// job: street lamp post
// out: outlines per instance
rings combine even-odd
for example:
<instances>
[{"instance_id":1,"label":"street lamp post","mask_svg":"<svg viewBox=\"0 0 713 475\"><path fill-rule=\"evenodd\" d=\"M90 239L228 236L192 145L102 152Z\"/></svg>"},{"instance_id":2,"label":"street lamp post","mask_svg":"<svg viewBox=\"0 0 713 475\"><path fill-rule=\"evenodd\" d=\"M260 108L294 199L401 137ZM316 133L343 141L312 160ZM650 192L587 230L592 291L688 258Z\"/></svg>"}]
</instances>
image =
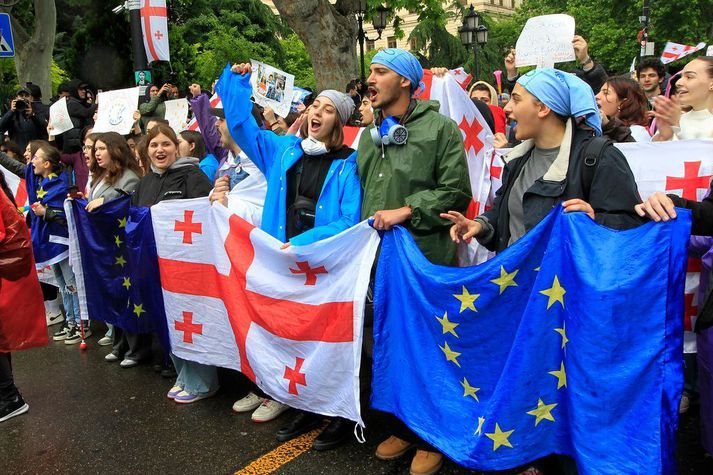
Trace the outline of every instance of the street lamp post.
<instances>
[{"instance_id":1,"label":"street lamp post","mask_svg":"<svg viewBox=\"0 0 713 475\"><path fill-rule=\"evenodd\" d=\"M373 16L373 26L379 35L375 39L368 38L363 28L363 23L367 10L367 0L359 0L356 13L358 24L358 39L360 50L360 70L362 83L365 83L365 60L364 43L366 40L371 41L375 41L379 40L386 25L388 15L390 10L382 5L377 8Z\"/></svg>"},{"instance_id":2,"label":"street lamp post","mask_svg":"<svg viewBox=\"0 0 713 475\"><path fill-rule=\"evenodd\" d=\"M464 46L473 48L474 62L474 72L476 81L479 77L479 67L477 54L478 46L484 47L488 40L488 29L482 22L482 18L475 10L472 4L467 12L464 16L462 25L459 29L459 34L461 41Z\"/></svg>"}]
</instances>

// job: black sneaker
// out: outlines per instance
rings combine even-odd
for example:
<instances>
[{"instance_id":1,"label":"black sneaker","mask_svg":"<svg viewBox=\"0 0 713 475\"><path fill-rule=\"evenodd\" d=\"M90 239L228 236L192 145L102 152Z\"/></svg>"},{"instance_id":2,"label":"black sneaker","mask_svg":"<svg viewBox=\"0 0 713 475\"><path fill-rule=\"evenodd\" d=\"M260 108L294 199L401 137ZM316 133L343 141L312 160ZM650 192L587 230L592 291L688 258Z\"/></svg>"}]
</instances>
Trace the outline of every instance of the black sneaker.
<instances>
[{"instance_id":1,"label":"black sneaker","mask_svg":"<svg viewBox=\"0 0 713 475\"><path fill-rule=\"evenodd\" d=\"M81 331L79 326L73 326L63 342L67 345L70 345L80 343L82 339Z\"/></svg>"},{"instance_id":2,"label":"black sneaker","mask_svg":"<svg viewBox=\"0 0 713 475\"><path fill-rule=\"evenodd\" d=\"M0 402L0 423L8 420L14 417L28 412L29 408L28 404L26 403L20 395L17 395L14 401L8 401Z\"/></svg>"},{"instance_id":3,"label":"black sneaker","mask_svg":"<svg viewBox=\"0 0 713 475\"><path fill-rule=\"evenodd\" d=\"M314 441L312 447L316 450L321 451L334 449L349 441L353 435L355 423L339 417L333 419Z\"/></svg>"},{"instance_id":4,"label":"black sneaker","mask_svg":"<svg viewBox=\"0 0 713 475\"><path fill-rule=\"evenodd\" d=\"M277 441L284 442L293 439L318 427L322 424L323 417L315 414L300 410L288 423L287 425L279 429L276 435Z\"/></svg>"},{"instance_id":5,"label":"black sneaker","mask_svg":"<svg viewBox=\"0 0 713 475\"><path fill-rule=\"evenodd\" d=\"M61 341L66 340L68 336L71 332L73 327L67 326L69 325L64 325L59 331L54 333L52 339L53 337L53 341Z\"/></svg>"}]
</instances>

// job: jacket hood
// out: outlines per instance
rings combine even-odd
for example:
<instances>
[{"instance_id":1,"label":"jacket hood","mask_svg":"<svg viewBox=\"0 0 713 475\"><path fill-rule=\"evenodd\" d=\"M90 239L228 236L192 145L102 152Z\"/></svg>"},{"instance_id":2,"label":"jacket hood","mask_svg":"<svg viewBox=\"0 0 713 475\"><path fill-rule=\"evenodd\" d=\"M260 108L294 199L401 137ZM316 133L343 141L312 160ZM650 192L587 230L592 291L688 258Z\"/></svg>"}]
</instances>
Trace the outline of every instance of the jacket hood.
<instances>
[{"instance_id":1,"label":"jacket hood","mask_svg":"<svg viewBox=\"0 0 713 475\"><path fill-rule=\"evenodd\" d=\"M179 157L168 169L161 171L154 167L152 163L151 170L158 175L162 175L167 172L170 171L193 166L198 168L200 160L194 157Z\"/></svg>"},{"instance_id":2,"label":"jacket hood","mask_svg":"<svg viewBox=\"0 0 713 475\"><path fill-rule=\"evenodd\" d=\"M498 95L496 89L492 85L485 81L477 81L468 89L469 96L471 95L473 90L476 85L482 84L486 85L490 91L491 100L488 104L498 106Z\"/></svg>"},{"instance_id":3,"label":"jacket hood","mask_svg":"<svg viewBox=\"0 0 713 475\"><path fill-rule=\"evenodd\" d=\"M79 79L73 79L67 83L67 86L69 90L70 96L81 101L83 100L79 97L78 90L81 85L85 82Z\"/></svg>"}]
</instances>

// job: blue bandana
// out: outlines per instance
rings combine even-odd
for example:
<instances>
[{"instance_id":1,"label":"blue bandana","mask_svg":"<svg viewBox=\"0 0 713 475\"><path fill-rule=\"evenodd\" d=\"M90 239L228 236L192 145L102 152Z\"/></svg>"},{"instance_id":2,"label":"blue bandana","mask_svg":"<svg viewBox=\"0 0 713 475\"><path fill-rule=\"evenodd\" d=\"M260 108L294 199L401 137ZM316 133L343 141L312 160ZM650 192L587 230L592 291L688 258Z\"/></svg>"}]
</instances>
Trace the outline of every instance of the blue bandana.
<instances>
[{"instance_id":1,"label":"blue bandana","mask_svg":"<svg viewBox=\"0 0 713 475\"><path fill-rule=\"evenodd\" d=\"M371 64L380 64L385 66L407 79L411 82L411 93L420 87L420 83L423 76L423 69L414 55L402 49L392 48L388 48L380 51L373 57Z\"/></svg>"},{"instance_id":2,"label":"blue bandana","mask_svg":"<svg viewBox=\"0 0 713 475\"><path fill-rule=\"evenodd\" d=\"M585 117L585 123L594 129L597 136L602 136L601 120L594 93L589 85L575 75L550 68L543 68L530 71L518 79L517 83L558 114L567 117Z\"/></svg>"}]
</instances>

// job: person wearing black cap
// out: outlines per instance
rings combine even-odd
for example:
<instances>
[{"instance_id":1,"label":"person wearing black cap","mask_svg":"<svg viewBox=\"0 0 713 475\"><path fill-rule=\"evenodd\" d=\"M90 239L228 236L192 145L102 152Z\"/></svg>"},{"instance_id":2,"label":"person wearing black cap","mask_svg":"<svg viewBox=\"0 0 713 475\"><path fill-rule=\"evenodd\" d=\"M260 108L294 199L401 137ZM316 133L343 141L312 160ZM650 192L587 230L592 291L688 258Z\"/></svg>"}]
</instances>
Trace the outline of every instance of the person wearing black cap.
<instances>
[{"instance_id":1,"label":"person wearing black cap","mask_svg":"<svg viewBox=\"0 0 713 475\"><path fill-rule=\"evenodd\" d=\"M36 113L33 107L31 92L24 88L17 91L16 97L11 102L9 111L0 118L0 134L8 133L10 139L19 145L23 151L31 140L47 139L47 119Z\"/></svg>"},{"instance_id":2,"label":"person wearing black cap","mask_svg":"<svg viewBox=\"0 0 713 475\"><path fill-rule=\"evenodd\" d=\"M93 116L96 110L96 104L89 104L87 101L87 93L88 85L83 80L75 79L68 83L68 87L70 95L67 99L67 109L73 124L74 128L64 133L58 137L62 142L62 151L65 153L74 153L80 150L82 146L81 139L81 131L87 126L94 125Z\"/></svg>"},{"instance_id":3,"label":"person wearing black cap","mask_svg":"<svg viewBox=\"0 0 713 475\"><path fill-rule=\"evenodd\" d=\"M43 118L48 121L49 119L49 105L42 103L42 93L41 88L37 85L31 82L26 82L26 88L31 94L31 103L33 111L39 116Z\"/></svg>"}]
</instances>

